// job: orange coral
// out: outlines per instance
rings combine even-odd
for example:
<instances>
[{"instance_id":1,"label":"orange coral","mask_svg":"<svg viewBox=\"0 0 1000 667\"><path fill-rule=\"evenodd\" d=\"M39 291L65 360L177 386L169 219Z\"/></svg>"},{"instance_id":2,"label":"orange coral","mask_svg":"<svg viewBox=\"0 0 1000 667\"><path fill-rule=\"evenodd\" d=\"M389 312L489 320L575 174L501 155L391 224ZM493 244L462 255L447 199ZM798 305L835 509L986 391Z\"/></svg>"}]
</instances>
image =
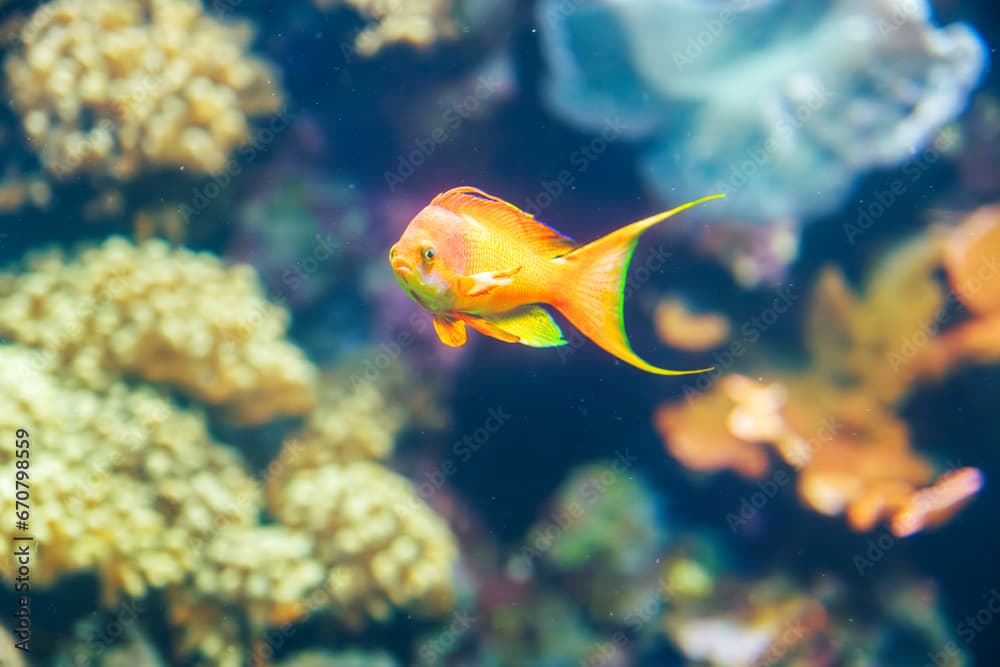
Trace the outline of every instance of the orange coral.
<instances>
[{"instance_id":1,"label":"orange coral","mask_svg":"<svg viewBox=\"0 0 1000 667\"><path fill-rule=\"evenodd\" d=\"M933 377L940 376L962 361L969 360L981 363L994 363L1000 360L1000 204L981 208L969 215L954 229L949 231L945 240L943 262L951 288L959 301L973 314L974 318L949 329L929 343L919 357L920 370Z\"/></svg>"},{"instance_id":2,"label":"orange coral","mask_svg":"<svg viewBox=\"0 0 1000 667\"><path fill-rule=\"evenodd\" d=\"M827 515L845 514L852 529L870 530L886 519L893 533L902 537L945 521L983 485L980 471L966 467L935 478L934 466L912 450L906 425L896 416L896 408L920 376L926 349L935 347L937 330L947 317L945 292L932 275L942 260L941 245L932 239L918 239L898 249L877 266L860 297L854 294L840 272L830 267L821 273L814 290L806 325L806 343L811 363L796 373L764 373L767 382L736 374L725 375L707 392L681 403L660 407L654 420L670 452L690 469L702 471L729 469L751 478L761 478L771 465L767 447L798 471L797 487L800 498L814 510ZM979 276L977 266L994 257L977 245L961 249L950 246L944 252L949 267L961 256L962 276ZM1000 233L974 236L1000 245ZM981 287L974 291L981 304L987 291ZM964 286L971 284L968 278L953 278ZM994 346L1000 354L1000 337L994 337ZM1000 303L999 287L990 298Z\"/></svg>"},{"instance_id":3,"label":"orange coral","mask_svg":"<svg viewBox=\"0 0 1000 667\"><path fill-rule=\"evenodd\" d=\"M654 322L658 336L672 347L687 351L703 351L716 347L724 342L730 336L730 325L728 319L721 314L692 312L683 301L675 297L669 297L660 302L656 307L654 314Z\"/></svg>"}]
</instances>

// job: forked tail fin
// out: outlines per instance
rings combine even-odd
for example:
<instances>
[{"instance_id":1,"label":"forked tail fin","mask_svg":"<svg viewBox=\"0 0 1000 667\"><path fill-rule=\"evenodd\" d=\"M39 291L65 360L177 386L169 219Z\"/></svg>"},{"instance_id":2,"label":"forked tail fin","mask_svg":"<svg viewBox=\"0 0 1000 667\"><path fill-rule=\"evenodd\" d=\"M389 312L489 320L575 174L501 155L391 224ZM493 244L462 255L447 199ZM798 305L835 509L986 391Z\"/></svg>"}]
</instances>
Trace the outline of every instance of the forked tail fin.
<instances>
[{"instance_id":1,"label":"forked tail fin","mask_svg":"<svg viewBox=\"0 0 1000 667\"><path fill-rule=\"evenodd\" d=\"M581 333L611 354L632 365L648 372L663 375L680 375L710 371L712 368L684 371L669 370L653 366L642 359L631 349L624 326L624 291L629 264L639 238L643 232L660 222L680 212L709 200L721 198L726 195L718 194L704 197L623 227L591 243L576 249L554 261L565 262L565 281L561 283L561 293L553 303Z\"/></svg>"}]
</instances>

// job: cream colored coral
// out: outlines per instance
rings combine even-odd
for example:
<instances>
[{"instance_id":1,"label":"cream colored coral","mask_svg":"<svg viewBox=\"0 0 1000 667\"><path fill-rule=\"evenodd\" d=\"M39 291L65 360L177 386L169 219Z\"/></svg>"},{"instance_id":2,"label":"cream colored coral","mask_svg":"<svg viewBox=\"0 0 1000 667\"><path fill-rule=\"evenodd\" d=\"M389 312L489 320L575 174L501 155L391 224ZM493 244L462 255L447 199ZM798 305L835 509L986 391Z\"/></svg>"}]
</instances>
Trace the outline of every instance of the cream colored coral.
<instances>
[{"instance_id":1,"label":"cream colored coral","mask_svg":"<svg viewBox=\"0 0 1000 667\"><path fill-rule=\"evenodd\" d=\"M89 387L97 389L113 384L121 374L176 386L204 402L226 406L232 418L243 423L259 423L283 414L306 414L314 405L315 370L298 349L283 338L289 321L286 311L265 300L253 269L247 266L226 267L215 256L173 248L155 239L136 246L121 238L112 238L99 247L87 249L70 259L55 251L30 255L23 273L0 274L0 333L25 344L51 351Z\"/></svg>"},{"instance_id":2,"label":"cream colored coral","mask_svg":"<svg viewBox=\"0 0 1000 667\"><path fill-rule=\"evenodd\" d=\"M0 430L11 435L0 442L0 466L14 470L14 434L19 427L28 430L30 444L30 532L39 546L31 574L34 584L45 584L66 573L93 571L99 574L106 602L123 594L139 598L150 589L180 583L200 565L199 550L223 526L254 526L261 507L260 491L233 451L218 446L209 435L201 414L180 410L151 387L132 388L117 382L101 396L65 380L53 358L21 346L1 345L0 350ZM14 517L14 485L7 486L0 496L0 511ZM16 532L12 521L0 523L0 538L10 544ZM0 570L5 579L13 575L14 559L3 559Z\"/></svg>"},{"instance_id":3,"label":"cream colored coral","mask_svg":"<svg viewBox=\"0 0 1000 667\"><path fill-rule=\"evenodd\" d=\"M316 536L316 559L323 563L326 573L325 587L331 611L349 624L362 624L367 616L384 620L395 606L426 614L438 614L450 607L452 600L452 577L457 555L454 539L444 522L419 499L414 488L407 480L374 463L360 461L345 465L329 464L319 468L309 467L295 471L281 486L269 490L270 509L284 524Z\"/></svg>"},{"instance_id":4,"label":"cream colored coral","mask_svg":"<svg viewBox=\"0 0 1000 667\"><path fill-rule=\"evenodd\" d=\"M195 587L202 596L218 600L235 601L256 627L285 624L299 619L308 613L307 601L309 594L323 584L325 570L316 557L314 540L311 535L281 526L256 526L251 529L232 527L222 530L212 539L204 554L205 564L195 574Z\"/></svg>"},{"instance_id":5,"label":"cream colored coral","mask_svg":"<svg viewBox=\"0 0 1000 667\"><path fill-rule=\"evenodd\" d=\"M347 5L373 22L357 35L355 45L358 52L364 55L373 55L389 44L407 43L420 47L427 47L444 38L453 38L457 31L455 22L451 15L454 2L447 0L314 0L314 4L322 9Z\"/></svg>"},{"instance_id":6,"label":"cream colored coral","mask_svg":"<svg viewBox=\"0 0 1000 667\"><path fill-rule=\"evenodd\" d=\"M52 198L51 186L43 176L37 173L21 173L18 169L7 168L0 179L0 214L9 214L16 213L24 207L30 206L39 209L45 209L50 205Z\"/></svg>"},{"instance_id":7,"label":"cream colored coral","mask_svg":"<svg viewBox=\"0 0 1000 667\"><path fill-rule=\"evenodd\" d=\"M317 408L310 416L305 426L286 443L278 463L291 469L310 467L320 467L329 463L344 463L356 461L385 459L391 453L396 436L402 427L406 416L403 406L389 397L387 387L374 380L360 380L353 383L342 377L323 375L319 382ZM281 474L281 470L273 470L273 474Z\"/></svg>"},{"instance_id":8,"label":"cream colored coral","mask_svg":"<svg viewBox=\"0 0 1000 667\"><path fill-rule=\"evenodd\" d=\"M49 172L59 177L89 172L126 180L149 168L179 167L202 173L220 172L234 150L250 141L249 118L276 113L283 103L280 88L271 65L246 53L252 34L247 24L226 24L207 15L198 0L55 0L40 6L20 32L20 47L5 60L10 95L28 137Z\"/></svg>"}]
</instances>

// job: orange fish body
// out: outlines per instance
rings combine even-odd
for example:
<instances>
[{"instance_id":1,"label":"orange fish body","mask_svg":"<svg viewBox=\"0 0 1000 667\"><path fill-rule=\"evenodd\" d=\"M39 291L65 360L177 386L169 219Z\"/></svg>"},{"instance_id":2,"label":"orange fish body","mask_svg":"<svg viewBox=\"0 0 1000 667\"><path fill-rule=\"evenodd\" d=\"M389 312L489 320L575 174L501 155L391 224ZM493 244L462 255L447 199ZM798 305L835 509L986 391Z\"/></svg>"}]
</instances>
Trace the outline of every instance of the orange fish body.
<instances>
[{"instance_id":1,"label":"orange fish body","mask_svg":"<svg viewBox=\"0 0 1000 667\"><path fill-rule=\"evenodd\" d=\"M458 187L436 196L410 223L398 242L390 249L389 259L398 283L414 301L433 314L435 329L443 342L456 347L467 341L467 326L500 340L536 347L552 347L567 344L560 328L543 305L555 308L588 338L618 358L648 372L667 375L694 373L710 370L676 371L655 367L634 354L628 341L623 322L624 285L629 262L640 235L647 229L681 211L721 195L705 197L622 228L584 246L535 220L531 215L502 200L470 187Z\"/></svg>"}]
</instances>

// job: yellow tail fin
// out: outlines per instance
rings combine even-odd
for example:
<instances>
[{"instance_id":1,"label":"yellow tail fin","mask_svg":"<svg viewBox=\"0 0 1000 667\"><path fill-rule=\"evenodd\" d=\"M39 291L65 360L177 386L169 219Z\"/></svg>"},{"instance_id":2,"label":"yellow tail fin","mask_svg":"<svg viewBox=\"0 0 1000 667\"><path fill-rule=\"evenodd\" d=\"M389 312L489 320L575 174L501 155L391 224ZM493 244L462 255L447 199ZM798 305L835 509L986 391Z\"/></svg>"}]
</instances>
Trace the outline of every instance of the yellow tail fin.
<instances>
[{"instance_id":1,"label":"yellow tail fin","mask_svg":"<svg viewBox=\"0 0 1000 667\"><path fill-rule=\"evenodd\" d=\"M677 371L656 367L641 359L631 348L625 331L623 311L625 283L629 264L639 238L644 231L675 214L707 201L724 197L724 193L704 197L623 227L591 243L577 249L553 261L565 262L565 281L561 285L560 295L552 303L582 333L599 346L620 359L647 372L664 375L680 375L710 371L712 368L684 371Z\"/></svg>"}]
</instances>

